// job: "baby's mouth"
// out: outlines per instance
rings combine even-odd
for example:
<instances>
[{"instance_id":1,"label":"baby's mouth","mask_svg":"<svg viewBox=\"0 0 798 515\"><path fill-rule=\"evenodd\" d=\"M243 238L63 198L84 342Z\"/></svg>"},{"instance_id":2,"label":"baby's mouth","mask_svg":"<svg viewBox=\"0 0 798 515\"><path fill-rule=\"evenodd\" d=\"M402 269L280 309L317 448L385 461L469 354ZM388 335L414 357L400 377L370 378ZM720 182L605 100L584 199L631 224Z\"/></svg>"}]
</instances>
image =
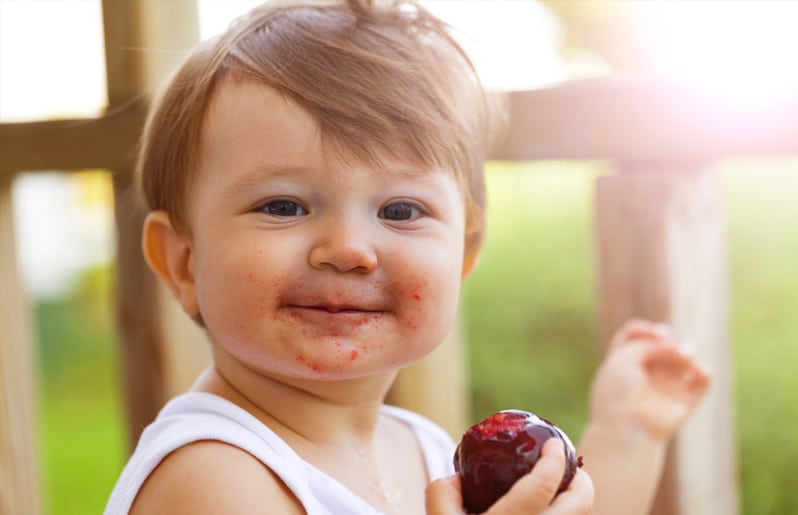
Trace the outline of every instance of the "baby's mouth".
<instances>
[{"instance_id":1,"label":"baby's mouth","mask_svg":"<svg viewBox=\"0 0 798 515\"><path fill-rule=\"evenodd\" d=\"M284 304L284 307L291 309L334 314L357 314L362 313L366 314L373 313L380 313L384 311L375 305L347 303L307 303L301 302L288 302Z\"/></svg>"},{"instance_id":2,"label":"baby's mouth","mask_svg":"<svg viewBox=\"0 0 798 515\"><path fill-rule=\"evenodd\" d=\"M340 313L344 314L351 313L378 313L381 311L357 306L341 305L294 305L295 308L324 312L335 314Z\"/></svg>"}]
</instances>

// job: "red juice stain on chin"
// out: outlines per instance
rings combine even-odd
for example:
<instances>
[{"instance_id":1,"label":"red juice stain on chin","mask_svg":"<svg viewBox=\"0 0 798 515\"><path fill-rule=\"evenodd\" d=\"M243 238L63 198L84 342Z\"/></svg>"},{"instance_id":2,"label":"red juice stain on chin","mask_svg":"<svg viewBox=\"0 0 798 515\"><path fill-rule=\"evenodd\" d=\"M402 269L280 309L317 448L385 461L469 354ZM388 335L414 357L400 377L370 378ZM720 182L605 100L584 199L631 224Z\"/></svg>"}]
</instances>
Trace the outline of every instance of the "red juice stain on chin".
<instances>
[{"instance_id":1,"label":"red juice stain on chin","mask_svg":"<svg viewBox=\"0 0 798 515\"><path fill-rule=\"evenodd\" d=\"M308 359L304 354L301 354L296 358L304 365L311 370L315 372L321 372L322 368L321 364L319 362Z\"/></svg>"}]
</instances>

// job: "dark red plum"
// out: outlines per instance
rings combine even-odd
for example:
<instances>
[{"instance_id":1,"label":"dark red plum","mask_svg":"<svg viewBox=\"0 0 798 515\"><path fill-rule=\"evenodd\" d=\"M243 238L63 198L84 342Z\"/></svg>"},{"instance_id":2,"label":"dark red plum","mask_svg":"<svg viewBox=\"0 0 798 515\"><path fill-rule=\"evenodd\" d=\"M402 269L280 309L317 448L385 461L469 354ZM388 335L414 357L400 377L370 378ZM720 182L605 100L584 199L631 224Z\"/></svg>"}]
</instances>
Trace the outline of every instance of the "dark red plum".
<instances>
[{"instance_id":1,"label":"dark red plum","mask_svg":"<svg viewBox=\"0 0 798 515\"><path fill-rule=\"evenodd\" d=\"M529 472L539 459L543 445L548 438L557 437L565 442L566 470L557 494L567 489L576 472L577 467L582 467L582 458L576 456L574 447L567 435L554 424L529 412L517 410L505 410L494 414L469 428L464 434L454 454L454 466L461 479L464 506L468 512L477 514L485 511L521 477Z\"/></svg>"}]
</instances>

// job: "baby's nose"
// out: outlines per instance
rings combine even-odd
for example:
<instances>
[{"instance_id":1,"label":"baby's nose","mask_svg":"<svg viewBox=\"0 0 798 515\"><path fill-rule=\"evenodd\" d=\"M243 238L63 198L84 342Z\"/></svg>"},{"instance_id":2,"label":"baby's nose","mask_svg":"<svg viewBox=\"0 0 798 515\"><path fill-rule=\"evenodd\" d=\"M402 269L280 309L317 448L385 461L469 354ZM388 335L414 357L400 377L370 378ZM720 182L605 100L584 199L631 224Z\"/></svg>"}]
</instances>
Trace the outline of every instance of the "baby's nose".
<instances>
[{"instance_id":1,"label":"baby's nose","mask_svg":"<svg viewBox=\"0 0 798 515\"><path fill-rule=\"evenodd\" d=\"M311 249L309 256L309 264L317 269L331 268L341 272L369 273L375 270L378 263L376 251L366 229L360 225L343 220L339 220L327 226Z\"/></svg>"}]
</instances>

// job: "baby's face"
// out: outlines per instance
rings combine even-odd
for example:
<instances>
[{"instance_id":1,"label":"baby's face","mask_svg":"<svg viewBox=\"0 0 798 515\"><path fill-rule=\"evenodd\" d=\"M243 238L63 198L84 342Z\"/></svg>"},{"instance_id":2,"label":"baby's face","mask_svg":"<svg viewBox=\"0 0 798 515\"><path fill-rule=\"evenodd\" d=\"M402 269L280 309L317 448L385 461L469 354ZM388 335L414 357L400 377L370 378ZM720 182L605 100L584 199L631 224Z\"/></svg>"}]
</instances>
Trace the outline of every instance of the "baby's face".
<instances>
[{"instance_id":1,"label":"baby's face","mask_svg":"<svg viewBox=\"0 0 798 515\"><path fill-rule=\"evenodd\" d=\"M387 160L384 168L334 164L325 159L318 124L305 110L268 87L247 82L224 85L215 98L205 123L197 177L189 192L188 222L193 231L191 264L199 307L205 324L218 349L258 372L309 378L335 378L356 377L405 365L427 354L444 338L454 319L461 280L464 237L464 201L452 173L424 170L410 164Z\"/></svg>"}]
</instances>

